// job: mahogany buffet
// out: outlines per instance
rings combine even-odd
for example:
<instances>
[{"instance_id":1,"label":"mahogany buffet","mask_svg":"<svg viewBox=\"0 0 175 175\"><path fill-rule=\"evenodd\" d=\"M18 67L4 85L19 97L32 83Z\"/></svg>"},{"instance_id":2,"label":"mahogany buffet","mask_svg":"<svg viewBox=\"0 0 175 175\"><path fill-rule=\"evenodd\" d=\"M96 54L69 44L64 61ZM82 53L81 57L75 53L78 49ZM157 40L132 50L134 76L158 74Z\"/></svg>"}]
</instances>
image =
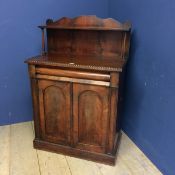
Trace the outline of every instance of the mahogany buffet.
<instances>
[{"instance_id":1,"label":"mahogany buffet","mask_svg":"<svg viewBox=\"0 0 175 175\"><path fill-rule=\"evenodd\" d=\"M72 19L64 17L59 20L55 21L48 19L45 25L39 27L42 31L42 54L26 60L28 66L32 92L33 104L35 133L34 148L54 152L107 164L114 165L121 137L119 121L120 115L120 109L122 101L122 87L125 67L129 52L131 28L131 24L127 22L123 24L111 18L105 19L101 19L95 16L80 16Z\"/></svg>"}]
</instances>

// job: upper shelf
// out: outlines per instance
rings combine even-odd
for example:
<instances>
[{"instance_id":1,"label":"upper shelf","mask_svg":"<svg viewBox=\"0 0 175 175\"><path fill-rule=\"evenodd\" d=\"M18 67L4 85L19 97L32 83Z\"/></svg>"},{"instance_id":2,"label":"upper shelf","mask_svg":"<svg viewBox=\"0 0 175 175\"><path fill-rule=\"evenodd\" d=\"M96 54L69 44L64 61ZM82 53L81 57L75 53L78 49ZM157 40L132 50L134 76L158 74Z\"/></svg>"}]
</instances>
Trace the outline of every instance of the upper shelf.
<instances>
[{"instance_id":1,"label":"upper shelf","mask_svg":"<svg viewBox=\"0 0 175 175\"><path fill-rule=\"evenodd\" d=\"M71 18L64 17L54 22L52 19L48 19L45 25L38 26L39 28L44 29L44 28L51 29L57 29L76 30L100 30L119 31L130 31L131 29L131 23L129 22L127 22L123 24L111 18L103 19L97 17L92 15L88 16L81 16L74 18L71 19Z\"/></svg>"}]
</instances>

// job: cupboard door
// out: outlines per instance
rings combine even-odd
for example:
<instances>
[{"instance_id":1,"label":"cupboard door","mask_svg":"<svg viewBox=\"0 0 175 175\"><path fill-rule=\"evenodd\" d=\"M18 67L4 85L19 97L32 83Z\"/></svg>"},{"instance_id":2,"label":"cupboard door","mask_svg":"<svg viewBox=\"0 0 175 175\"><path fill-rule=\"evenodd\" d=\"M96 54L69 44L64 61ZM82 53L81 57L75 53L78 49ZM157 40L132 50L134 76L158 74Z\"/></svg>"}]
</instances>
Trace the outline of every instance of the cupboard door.
<instances>
[{"instance_id":1,"label":"cupboard door","mask_svg":"<svg viewBox=\"0 0 175 175\"><path fill-rule=\"evenodd\" d=\"M73 138L74 146L80 149L102 153L106 152L105 151L106 141L107 137L107 133L109 106L109 92L108 88L100 86L88 85L77 84L73 84Z\"/></svg>"},{"instance_id":2,"label":"cupboard door","mask_svg":"<svg viewBox=\"0 0 175 175\"><path fill-rule=\"evenodd\" d=\"M71 109L70 102L70 83L43 80L39 80L38 82L39 88L39 105L41 129L41 133L43 140L55 143L63 144L66 145L70 143L70 118L71 114L70 113Z\"/></svg>"}]
</instances>

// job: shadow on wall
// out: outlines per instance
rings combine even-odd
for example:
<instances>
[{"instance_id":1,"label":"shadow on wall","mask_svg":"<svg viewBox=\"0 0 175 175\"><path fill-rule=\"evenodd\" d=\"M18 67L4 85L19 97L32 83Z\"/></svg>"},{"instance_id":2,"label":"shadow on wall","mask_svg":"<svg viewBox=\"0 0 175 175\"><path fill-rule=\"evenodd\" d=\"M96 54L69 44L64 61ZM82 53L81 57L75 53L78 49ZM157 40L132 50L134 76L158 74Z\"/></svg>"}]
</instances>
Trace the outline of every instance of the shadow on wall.
<instances>
[{"instance_id":1,"label":"shadow on wall","mask_svg":"<svg viewBox=\"0 0 175 175\"><path fill-rule=\"evenodd\" d=\"M136 30L133 30L132 33L131 41L130 56L129 56L127 65L126 72L124 87L124 100L123 107L121 115L122 120L121 123L123 131L128 130L128 128L131 128L133 133L132 133L134 137L138 134L137 129L138 131L139 123L139 117L140 107L142 103L142 99L144 98L144 94L142 88L142 87L139 83L139 82L136 64L136 56L135 58L136 51L139 46L138 38ZM128 116L132 116L132 118L128 118ZM133 125L133 120L135 121L134 126ZM131 115L128 115L132 113L135 113ZM137 105L137 109L135 108Z\"/></svg>"}]
</instances>

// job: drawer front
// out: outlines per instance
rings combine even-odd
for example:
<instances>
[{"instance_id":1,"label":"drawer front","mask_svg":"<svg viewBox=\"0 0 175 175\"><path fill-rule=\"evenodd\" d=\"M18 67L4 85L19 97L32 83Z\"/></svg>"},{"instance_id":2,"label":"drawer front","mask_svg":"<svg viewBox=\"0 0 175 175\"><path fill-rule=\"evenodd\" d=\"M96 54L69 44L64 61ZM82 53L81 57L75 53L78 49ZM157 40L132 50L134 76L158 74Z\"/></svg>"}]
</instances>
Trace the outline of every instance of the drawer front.
<instances>
[{"instance_id":1,"label":"drawer front","mask_svg":"<svg viewBox=\"0 0 175 175\"><path fill-rule=\"evenodd\" d=\"M64 70L60 69L46 68L42 68L42 67L40 68L36 68L36 72L37 74L46 75L56 76L63 77L75 78L82 79L93 80L104 81L109 82L110 80L110 76L109 74L97 73L88 72L82 71Z\"/></svg>"},{"instance_id":2,"label":"drawer front","mask_svg":"<svg viewBox=\"0 0 175 175\"><path fill-rule=\"evenodd\" d=\"M41 68L36 68L36 77L39 79L51 80L67 82L71 82L85 84L89 84L103 86L110 86L110 75L108 74L93 73L87 72L78 71L66 70L57 69Z\"/></svg>"}]
</instances>

